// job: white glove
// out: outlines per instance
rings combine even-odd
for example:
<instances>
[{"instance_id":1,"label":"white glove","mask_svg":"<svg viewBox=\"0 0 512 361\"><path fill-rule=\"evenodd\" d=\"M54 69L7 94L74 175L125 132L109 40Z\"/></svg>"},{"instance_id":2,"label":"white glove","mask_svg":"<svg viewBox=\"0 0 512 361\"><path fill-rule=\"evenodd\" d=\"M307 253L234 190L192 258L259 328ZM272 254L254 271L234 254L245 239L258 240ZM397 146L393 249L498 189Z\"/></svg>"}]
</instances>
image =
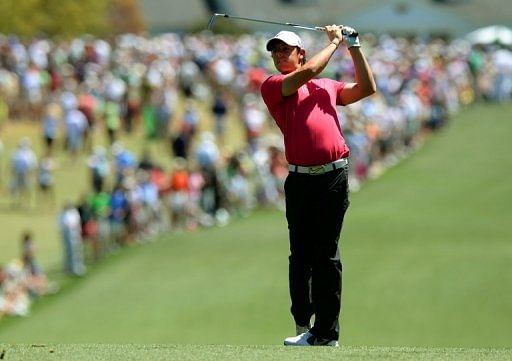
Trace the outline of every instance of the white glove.
<instances>
[{"instance_id":1,"label":"white glove","mask_svg":"<svg viewBox=\"0 0 512 361\"><path fill-rule=\"evenodd\" d=\"M342 32L343 36L343 40L345 44L346 44L348 48L355 47L360 47L360 44L358 36L358 32L354 29L350 27L346 26L343 26Z\"/></svg>"}]
</instances>

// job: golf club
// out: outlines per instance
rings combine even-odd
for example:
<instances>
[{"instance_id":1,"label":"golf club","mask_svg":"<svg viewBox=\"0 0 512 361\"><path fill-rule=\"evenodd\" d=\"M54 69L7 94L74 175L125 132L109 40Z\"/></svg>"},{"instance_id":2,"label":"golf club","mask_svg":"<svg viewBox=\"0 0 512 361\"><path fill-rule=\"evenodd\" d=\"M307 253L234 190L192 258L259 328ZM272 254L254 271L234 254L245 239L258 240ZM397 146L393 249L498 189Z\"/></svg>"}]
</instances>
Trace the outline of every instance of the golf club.
<instances>
[{"instance_id":1,"label":"golf club","mask_svg":"<svg viewBox=\"0 0 512 361\"><path fill-rule=\"evenodd\" d=\"M325 31L325 27L314 26L310 26L298 24L287 22L286 23L282 22L278 22L258 19L243 17L234 16L226 14L220 13L214 13L211 17L208 23L207 30L211 30L217 17L222 17L230 19L250 21L277 25L288 26L292 27L306 30L319 31ZM343 32L343 27L341 24L341 26ZM353 35L358 35L356 34L350 34Z\"/></svg>"}]
</instances>

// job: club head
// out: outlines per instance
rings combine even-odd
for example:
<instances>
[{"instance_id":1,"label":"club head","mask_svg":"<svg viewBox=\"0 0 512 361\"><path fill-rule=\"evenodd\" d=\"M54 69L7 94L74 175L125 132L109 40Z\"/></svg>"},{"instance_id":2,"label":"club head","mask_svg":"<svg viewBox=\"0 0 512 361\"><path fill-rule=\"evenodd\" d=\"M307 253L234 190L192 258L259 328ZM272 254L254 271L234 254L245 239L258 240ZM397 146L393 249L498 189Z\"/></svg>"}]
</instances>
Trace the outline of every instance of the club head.
<instances>
[{"instance_id":1,"label":"club head","mask_svg":"<svg viewBox=\"0 0 512 361\"><path fill-rule=\"evenodd\" d=\"M216 14L214 14L210 17L207 27L208 30L212 30L216 17Z\"/></svg>"},{"instance_id":2,"label":"club head","mask_svg":"<svg viewBox=\"0 0 512 361\"><path fill-rule=\"evenodd\" d=\"M225 14L217 13L214 13L210 18L207 27L208 30L212 30L214 23L217 17L229 17Z\"/></svg>"}]
</instances>

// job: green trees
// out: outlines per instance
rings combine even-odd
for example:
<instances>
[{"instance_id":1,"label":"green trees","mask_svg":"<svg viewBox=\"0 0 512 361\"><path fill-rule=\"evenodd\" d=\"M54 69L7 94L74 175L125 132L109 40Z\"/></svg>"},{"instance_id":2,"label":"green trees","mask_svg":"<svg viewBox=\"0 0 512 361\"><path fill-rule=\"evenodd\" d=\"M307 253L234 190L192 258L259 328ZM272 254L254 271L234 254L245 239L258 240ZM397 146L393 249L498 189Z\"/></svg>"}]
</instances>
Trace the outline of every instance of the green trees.
<instances>
[{"instance_id":1,"label":"green trees","mask_svg":"<svg viewBox=\"0 0 512 361\"><path fill-rule=\"evenodd\" d=\"M9 34L16 34L22 36L31 36L43 34L53 37L67 37L87 33L95 35L103 35L127 32L140 32L144 30L144 21L135 0L1 0L0 5L0 33Z\"/></svg>"}]
</instances>

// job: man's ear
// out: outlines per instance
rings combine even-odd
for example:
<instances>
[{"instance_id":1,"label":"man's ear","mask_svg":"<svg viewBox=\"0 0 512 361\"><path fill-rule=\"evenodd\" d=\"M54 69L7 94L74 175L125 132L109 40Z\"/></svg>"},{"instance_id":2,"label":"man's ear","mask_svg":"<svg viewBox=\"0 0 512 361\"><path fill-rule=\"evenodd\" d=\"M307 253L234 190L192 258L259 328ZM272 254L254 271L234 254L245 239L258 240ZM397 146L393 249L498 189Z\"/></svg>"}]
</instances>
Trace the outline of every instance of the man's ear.
<instances>
[{"instance_id":1,"label":"man's ear","mask_svg":"<svg viewBox=\"0 0 512 361\"><path fill-rule=\"evenodd\" d=\"M299 50L299 55L300 63L303 64L307 61L306 60L305 50L306 49L302 48L300 49Z\"/></svg>"}]
</instances>

